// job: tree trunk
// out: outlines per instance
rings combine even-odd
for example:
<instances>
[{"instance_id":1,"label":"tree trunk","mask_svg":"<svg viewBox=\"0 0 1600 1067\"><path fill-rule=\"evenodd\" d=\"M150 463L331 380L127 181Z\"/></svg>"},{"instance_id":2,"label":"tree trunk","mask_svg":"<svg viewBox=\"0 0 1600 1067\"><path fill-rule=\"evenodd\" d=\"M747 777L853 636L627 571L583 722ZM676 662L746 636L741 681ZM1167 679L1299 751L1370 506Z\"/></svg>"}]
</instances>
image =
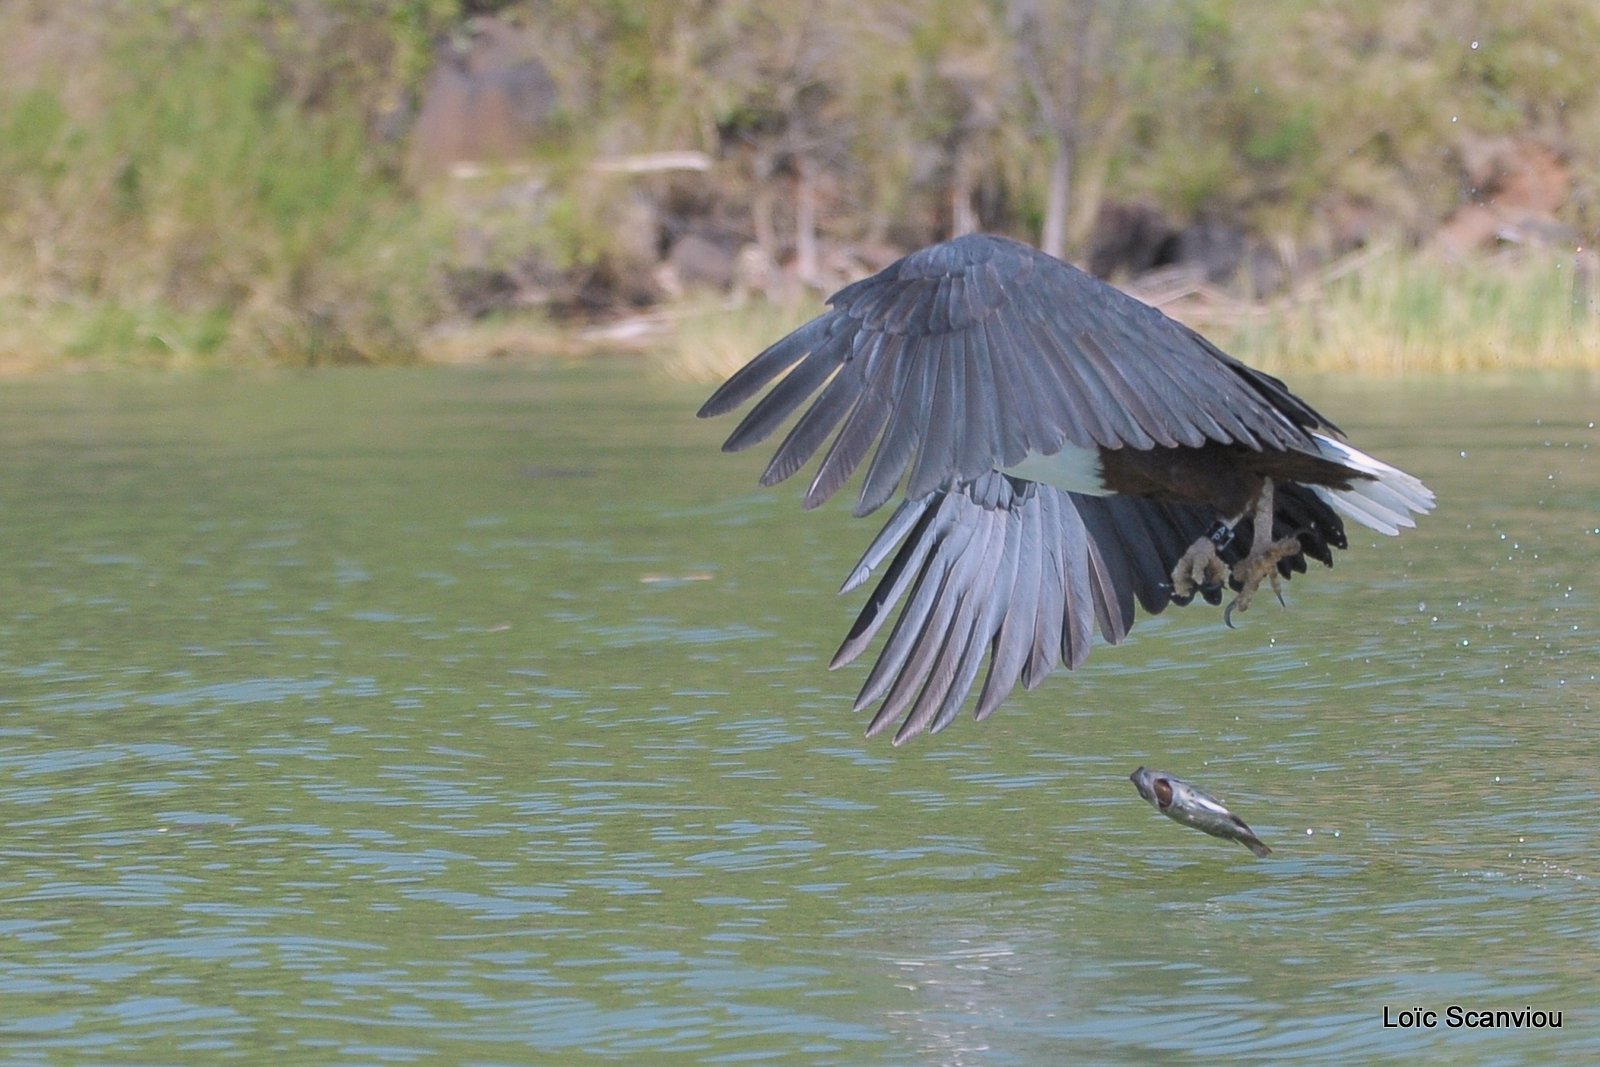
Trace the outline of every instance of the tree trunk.
<instances>
[{"instance_id":1,"label":"tree trunk","mask_svg":"<svg viewBox=\"0 0 1600 1067\"><path fill-rule=\"evenodd\" d=\"M772 168L766 153L762 152L756 158L753 170L755 188L751 206L752 226L757 245L768 262L776 264L779 260L779 250L774 217L774 192L772 186Z\"/></svg>"},{"instance_id":2,"label":"tree trunk","mask_svg":"<svg viewBox=\"0 0 1600 1067\"><path fill-rule=\"evenodd\" d=\"M1042 252L1064 260L1066 253L1071 185L1071 150L1066 139L1057 135L1047 190L1041 245Z\"/></svg>"},{"instance_id":3,"label":"tree trunk","mask_svg":"<svg viewBox=\"0 0 1600 1067\"><path fill-rule=\"evenodd\" d=\"M951 194L951 238L977 232L980 228L980 222L973 206L974 184L969 152L964 146L957 148L953 170Z\"/></svg>"},{"instance_id":4,"label":"tree trunk","mask_svg":"<svg viewBox=\"0 0 1600 1067\"><path fill-rule=\"evenodd\" d=\"M803 154L798 157L795 225L796 273L802 284L816 288L821 287L816 229L816 190L815 163Z\"/></svg>"}]
</instances>

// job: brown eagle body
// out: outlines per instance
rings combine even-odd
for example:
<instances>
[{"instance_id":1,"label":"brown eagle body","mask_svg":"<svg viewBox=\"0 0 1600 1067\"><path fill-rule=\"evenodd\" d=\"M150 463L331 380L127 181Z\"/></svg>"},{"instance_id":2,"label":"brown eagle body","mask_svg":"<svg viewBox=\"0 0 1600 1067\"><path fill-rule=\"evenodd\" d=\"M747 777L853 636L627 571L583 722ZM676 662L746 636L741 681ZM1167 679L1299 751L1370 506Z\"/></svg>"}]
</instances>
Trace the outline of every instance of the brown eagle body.
<instances>
[{"instance_id":1,"label":"brown eagle body","mask_svg":"<svg viewBox=\"0 0 1600 1067\"><path fill-rule=\"evenodd\" d=\"M1197 448L1101 449L1099 453L1105 487L1118 494L1211 506L1224 515L1240 515L1257 498L1267 477L1278 483L1293 482L1349 491L1360 475L1341 465L1322 458L1291 450L1253 450L1237 444L1221 444L1209 441Z\"/></svg>"}]
</instances>

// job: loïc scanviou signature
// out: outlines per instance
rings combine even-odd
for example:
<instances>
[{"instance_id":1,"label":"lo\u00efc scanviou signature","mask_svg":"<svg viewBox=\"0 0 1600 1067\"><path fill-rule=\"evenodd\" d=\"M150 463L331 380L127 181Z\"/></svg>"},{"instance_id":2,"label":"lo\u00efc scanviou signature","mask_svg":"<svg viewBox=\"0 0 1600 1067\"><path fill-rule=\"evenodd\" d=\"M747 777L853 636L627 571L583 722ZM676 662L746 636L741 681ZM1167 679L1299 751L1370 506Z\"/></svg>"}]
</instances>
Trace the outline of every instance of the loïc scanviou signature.
<instances>
[{"instance_id":1,"label":"lo\u00efc scanviou signature","mask_svg":"<svg viewBox=\"0 0 1600 1067\"><path fill-rule=\"evenodd\" d=\"M1441 1011L1416 1007L1395 1010L1385 1005L1383 1011L1383 1026L1387 1028L1433 1029L1442 1025L1448 1028L1562 1028L1562 1010L1535 1009L1530 1005L1515 1009L1473 1008L1452 1004Z\"/></svg>"}]
</instances>

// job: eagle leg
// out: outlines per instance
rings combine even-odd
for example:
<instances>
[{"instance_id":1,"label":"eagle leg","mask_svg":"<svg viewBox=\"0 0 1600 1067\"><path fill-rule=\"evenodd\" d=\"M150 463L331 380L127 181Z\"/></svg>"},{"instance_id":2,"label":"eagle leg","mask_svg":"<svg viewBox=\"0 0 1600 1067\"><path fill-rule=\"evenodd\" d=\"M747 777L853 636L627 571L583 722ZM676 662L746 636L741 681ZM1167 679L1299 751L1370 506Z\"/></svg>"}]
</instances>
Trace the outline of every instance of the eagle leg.
<instances>
[{"instance_id":1,"label":"eagle leg","mask_svg":"<svg viewBox=\"0 0 1600 1067\"><path fill-rule=\"evenodd\" d=\"M1299 538L1292 536L1274 541L1272 535L1275 508L1274 501L1274 486L1271 478L1266 478L1256 500L1252 544L1249 554L1235 564L1232 570L1232 577L1239 587L1238 595L1224 609L1224 621L1232 629L1231 617L1234 611L1247 611L1262 581L1269 579L1275 595L1283 603L1278 565L1280 561L1297 553L1301 548Z\"/></svg>"},{"instance_id":2,"label":"eagle leg","mask_svg":"<svg viewBox=\"0 0 1600 1067\"><path fill-rule=\"evenodd\" d=\"M1180 559L1171 572L1173 598L1184 604L1202 589L1219 590L1229 575L1229 569L1220 557L1216 540L1209 534L1198 538ZM1231 527L1223 526L1231 537Z\"/></svg>"}]
</instances>

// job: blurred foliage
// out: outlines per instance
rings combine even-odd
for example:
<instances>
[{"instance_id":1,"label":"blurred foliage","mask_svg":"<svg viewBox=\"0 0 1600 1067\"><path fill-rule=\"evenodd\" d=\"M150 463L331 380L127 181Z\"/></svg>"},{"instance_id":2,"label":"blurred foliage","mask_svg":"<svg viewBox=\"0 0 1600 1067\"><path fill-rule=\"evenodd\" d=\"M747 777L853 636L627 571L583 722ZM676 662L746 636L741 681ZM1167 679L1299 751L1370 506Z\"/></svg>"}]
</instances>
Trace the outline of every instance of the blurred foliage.
<instances>
[{"instance_id":1,"label":"blurred foliage","mask_svg":"<svg viewBox=\"0 0 1600 1067\"><path fill-rule=\"evenodd\" d=\"M1096 32L1076 102L1093 151L1083 152L1079 181L1122 198L1143 197L1184 217L1209 210L1278 239L1321 241L1325 212L1352 203L1378 210L1385 226L1423 234L1463 198L1461 148L1473 138L1509 133L1534 135L1568 160L1600 159L1600 94L1588 72L1592 42L1600 38L1600 7L1585 0L1552 0L1533 6L1514 0L1352 0L1338 5L1302 0L1265 5L1238 0L1071 0ZM816 0L776 6L756 0L704 0L700 3L552 1L528 9L555 42L545 54L566 77L592 80L587 126L608 151L693 147L719 154L766 139L789 151L809 151L834 170L842 188L831 224L845 234L893 225L873 212L879 204L902 218L923 218L918 239L933 239L947 222L940 209L953 142L967 138L981 146L990 228L1019 230L1044 178L1033 96L1021 78L1011 26L1015 0ZM1036 44L1059 65L1074 45L1067 22ZM1571 222L1592 231L1591 207L1574 197Z\"/></svg>"},{"instance_id":2,"label":"blurred foliage","mask_svg":"<svg viewBox=\"0 0 1600 1067\"><path fill-rule=\"evenodd\" d=\"M556 111L527 158L539 171L539 211L498 202L467 223L497 231L488 264L538 258L554 270L614 278L658 243L638 198L664 199L664 181L595 175L595 158L671 149L699 149L714 161L705 183L721 223L793 233L792 176L802 162L821 175L820 227L828 239L922 244L949 234L953 189L967 188L981 226L1034 241L1046 210L1051 146L1072 139L1071 248L1081 255L1095 211L1106 200L1149 202L1177 218L1222 217L1287 251L1317 254L1389 232L1415 244L1476 195L1466 161L1478 141L1511 135L1538 141L1570 165L1574 186L1560 220L1588 239L1600 228L1600 92L1591 71L1600 10L1591 0L1281 0L1067 0L672 0L88 0L71 5L15 0L0 8L0 347L170 363L262 356L293 361L409 359L425 331L452 313L442 280L460 243L462 203L406 181L406 133L441 44L467 37L485 14L525 28L559 93ZM1041 60L1030 81L1023 43Z\"/></svg>"},{"instance_id":3,"label":"blurred foliage","mask_svg":"<svg viewBox=\"0 0 1600 1067\"><path fill-rule=\"evenodd\" d=\"M1548 249L1528 249L1490 259L1478 258L1444 262L1421 259L1396 240L1382 240L1363 253L1365 263L1330 280L1253 306L1240 318L1206 324L1206 331L1237 356L1263 369L1285 371L1313 364L1318 370L1382 375L1487 370L1515 367L1600 367L1599 261L1591 253L1577 256Z\"/></svg>"},{"instance_id":4,"label":"blurred foliage","mask_svg":"<svg viewBox=\"0 0 1600 1067\"><path fill-rule=\"evenodd\" d=\"M411 356L417 333L438 309L428 266L439 232L398 179L398 146L373 138L374 117L408 86L396 80L408 68L419 79L429 41L455 12L436 2L300 5L239 1L222 4L161 0L143 5L94 5L113 18L74 25L75 64L51 64L31 84L0 89L0 223L0 305L9 321L0 345L53 348L70 357L104 356L128 362L195 363L252 353L289 361L390 361Z\"/></svg>"}]
</instances>

